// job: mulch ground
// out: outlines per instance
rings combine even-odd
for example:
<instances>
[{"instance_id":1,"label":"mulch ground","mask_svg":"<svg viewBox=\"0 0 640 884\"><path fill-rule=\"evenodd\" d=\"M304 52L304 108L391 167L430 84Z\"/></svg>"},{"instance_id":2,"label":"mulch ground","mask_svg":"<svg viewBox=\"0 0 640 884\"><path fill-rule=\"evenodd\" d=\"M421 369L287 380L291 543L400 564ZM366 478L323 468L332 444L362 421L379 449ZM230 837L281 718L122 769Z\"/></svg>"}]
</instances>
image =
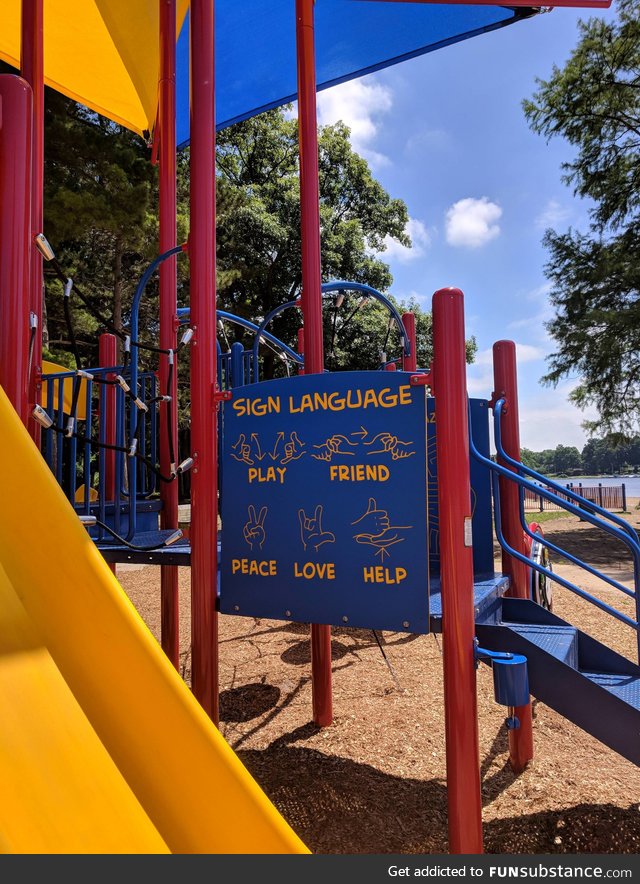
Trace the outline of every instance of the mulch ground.
<instances>
[{"instance_id":1,"label":"mulch ground","mask_svg":"<svg viewBox=\"0 0 640 884\"><path fill-rule=\"evenodd\" d=\"M318 730L311 721L310 649L307 626L250 618L222 616L220 620L221 731L250 771L312 851L324 853L446 853L448 849L442 666L440 637L382 633L383 654L372 632L340 629L333 630L333 683L334 725ZM640 853L640 770L539 702L534 703L535 762L519 777L509 770L504 708L494 704L491 672L482 666L477 673L485 851L495 853ZM544 525L546 536L627 584L632 574L619 546L601 539L592 527L570 516ZM556 591L553 611L635 660L634 632L561 588ZM157 568L119 571L120 581L153 632L159 635L159 576ZM181 614L181 663L184 677L189 681L189 571L180 568ZM556 556L553 568L591 591L596 586ZM631 613L632 605L613 590L597 590L602 598ZM640 513L635 509L628 520L640 527Z\"/></svg>"}]
</instances>

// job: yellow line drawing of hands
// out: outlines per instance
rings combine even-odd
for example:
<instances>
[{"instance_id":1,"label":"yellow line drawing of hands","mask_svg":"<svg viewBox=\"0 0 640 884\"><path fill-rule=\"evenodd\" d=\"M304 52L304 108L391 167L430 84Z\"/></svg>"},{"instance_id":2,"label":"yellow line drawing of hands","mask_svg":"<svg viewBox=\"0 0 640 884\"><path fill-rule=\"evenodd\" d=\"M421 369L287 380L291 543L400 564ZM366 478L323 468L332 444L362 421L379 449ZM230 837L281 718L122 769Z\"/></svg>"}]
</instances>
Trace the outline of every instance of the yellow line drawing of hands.
<instances>
[{"instance_id":1,"label":"yellow line drawing of hands","mask_svg":"<svg viewBox=\"0 0 640 884\"><path fill-rule=\"evenodd\" d=\"M256 547L262 549L266 536L264 527L264 523L267 513L267 507L263 505L257 517L254 505L249 505L248 510L249 519L245 524L243 530L244 539L249 545L252 550Z\"/></svg>"},{"instance_id":2,"label":"yellow line drawing of hands","mask_svg":"<svg viewBox=\"0 0 640 884\"><path fill-rule=\"evenodd\" d=\"M319 547L325 543L331 543L335 542L335 535L331 532L323 531L322 524L323 509L322 505L316 506L313 518L308 518L303 508L298 511L301 533L301 538L305 551L309 545L317 551Z\"/></svg>"}]
</instances>

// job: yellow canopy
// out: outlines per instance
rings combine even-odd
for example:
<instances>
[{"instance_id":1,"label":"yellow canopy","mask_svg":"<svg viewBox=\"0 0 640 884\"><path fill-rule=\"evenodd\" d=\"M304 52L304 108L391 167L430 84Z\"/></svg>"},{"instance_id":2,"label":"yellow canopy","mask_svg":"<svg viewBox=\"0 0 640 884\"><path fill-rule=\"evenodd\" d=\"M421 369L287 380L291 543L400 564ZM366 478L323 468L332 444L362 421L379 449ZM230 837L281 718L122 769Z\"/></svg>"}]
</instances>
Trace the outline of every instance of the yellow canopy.
<instances>
[{"instance_id":1,"label":"yellow canopy","mask_svg":"<svg viewBox=\"0 0 640 884\"><path fill-rule=\"evenodd\" d=\"M44 52L45 84L139 134L152 131L157 109L157 91L159 64L158 25L158 0L47 0L44 4ZM21 0L0 0L0 58L16 68L20 67L20 20ZM187 11L189 0L177 0L177 20L178 34Z\"/></svg>"}]
</instances>

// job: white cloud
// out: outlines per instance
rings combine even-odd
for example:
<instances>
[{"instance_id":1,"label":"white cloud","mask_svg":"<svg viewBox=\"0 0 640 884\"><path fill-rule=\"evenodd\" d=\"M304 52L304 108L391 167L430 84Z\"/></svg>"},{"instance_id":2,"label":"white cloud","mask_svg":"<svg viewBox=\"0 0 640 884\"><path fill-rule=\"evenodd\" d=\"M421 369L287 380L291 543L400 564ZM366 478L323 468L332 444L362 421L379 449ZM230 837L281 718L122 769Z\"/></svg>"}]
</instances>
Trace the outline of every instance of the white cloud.
<instances>
[{"instance_id":1,"label":"white cloud","mask_svg":"<svg viewBox=\"0 0 640 884\"><path fill-rule=\"evenodd\" d=\"M524 295L525 299L530 301L547 302L550 293L553 285L548 281L531 290Z\"/></svg>"},{"instance_id":2,"label":"white cloud","mask_svg":"<svg viewBox=\"0 0 640 884\"><path fill-rule=\"evenodd\" d=\"M389 158L373 149L372 144L378 132L378 118L391 110L393 103L393 95L390 88L370 80L365 82L359 78L317 93L318 122L323 125L332 124L341 120L351 129L351 142L354 150L366 159L372 166L379 167L390 163Z\"/></svg>"},{"instance_id":3,"label":"white cloud","mask_svg":"<svg viewBox=\"0 0 640 884\"><path fill-rule=\"evenodd\" d=\"M423 256L431 243L431 235L424 222L410 217L405 229L412 242L412 247L407 247L398 242L387 235L384 240L386 250L378 254L386 261L398 261L402 263L407 263Z\"/></svg>"},{"instance_id":4,"label":"white cloud","mask_svg":"<svg viewBox=\"0 0 640 884\"><path fill-rule=\"evenodd\" d=\"M449 245L470 248L479 248L496 238L500 233L500 228L497 222L502 214L502 208L485 197L479 199L468 197L455 202L446 212L446 239Z\"/></svg>"},{"instance_id":5,"label":"white cloud","mask_svg":"<svg viewBox=\"0 0 640 884\"><path fill-rule=\"evenodd\" d=\"M537 227L543 229L550 227L554 227L566 221L571 215L571 209L564 207L555 199L550 199L542 212L538 216L535 221Z\"/></svg>"},{"instance_id":6,"label":"white cloud","mask_svg":"<svg viewBox=\"0 0 640 884\"><path fill-rule=\"evenodd\" d=\"M404 150L408 153L418 153L423 154L425 151L433 149L439 150L451 148L452 138L450 134L444 130L438 129L426 129L416 133L409 137Z\"/></svg>"}]
</instances>

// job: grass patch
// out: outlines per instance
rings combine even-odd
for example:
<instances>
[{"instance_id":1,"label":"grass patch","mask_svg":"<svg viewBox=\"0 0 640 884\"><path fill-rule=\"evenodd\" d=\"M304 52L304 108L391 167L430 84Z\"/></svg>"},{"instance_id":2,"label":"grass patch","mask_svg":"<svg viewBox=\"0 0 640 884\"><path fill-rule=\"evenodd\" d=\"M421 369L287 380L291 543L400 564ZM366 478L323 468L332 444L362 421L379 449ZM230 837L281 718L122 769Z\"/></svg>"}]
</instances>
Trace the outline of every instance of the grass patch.
<instances>
[{"instance_id":1,"label":"grass patch","mask_svg":"<svg viewBox=\"0 0 640 884\"><path fill-rule=\"evenodd\" d=\"M563 518L569 518L577 521L578 517L563 510L562 511L536 512L528 512L525 514L528 523L532 522L536 522L540 524Z\"/></svg>"}]
</instances>

